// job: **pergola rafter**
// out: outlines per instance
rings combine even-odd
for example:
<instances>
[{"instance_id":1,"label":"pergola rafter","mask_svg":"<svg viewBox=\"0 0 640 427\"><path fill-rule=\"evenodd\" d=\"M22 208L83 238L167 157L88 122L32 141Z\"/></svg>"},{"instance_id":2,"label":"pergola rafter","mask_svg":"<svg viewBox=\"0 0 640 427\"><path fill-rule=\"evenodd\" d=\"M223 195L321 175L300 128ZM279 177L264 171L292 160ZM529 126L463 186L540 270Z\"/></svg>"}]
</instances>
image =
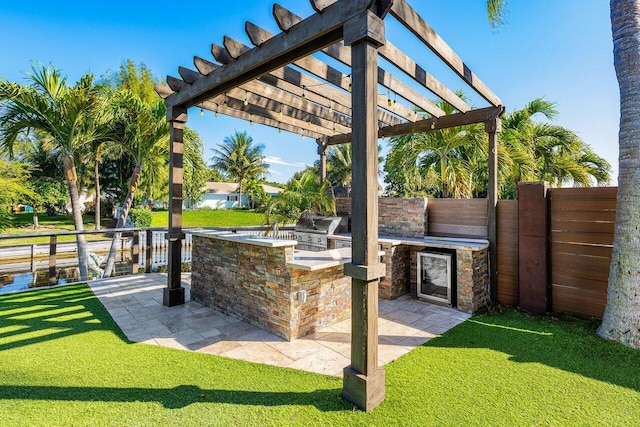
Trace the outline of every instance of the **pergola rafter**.
<instances>
[{"instance_id":1,"label":"pergola rafter","mask_svg":"<svg viewBox=\"0 0 640 427\"><path fill-rule=\"evenodd\" d=\"M403 0L309 0L316 13L304 19L278 5L274 6L273 15L281 32L275 35L248 21L244 27L253 48L225 35L222 45L211 44L211 53L215 62L196 56L193 60L196 70L179 66L180 78L167 76L167 86L157 85L156 90L166 100L167 118L171 125L171 151L168 284L164 296L164 304L169 306L184 303L184 293L180 278L180 258L182 233L183 129L189 108L196 107L316 139L323 178L326 171L326 150L329 145L352 143L352 262L345 265L344 273L352 277L352 322L351 365L344 370L343 396L364 410L370 410L384 399L384 372L377 364L377 280L384 275L384 265L379 262L377 202L378 182L378 138L440 129L482 122L488 135L489 159L489 212L490 278L494 290L496 275L497 134L500 130L500 116L505 112L501 101L464 63L424 20ZM386 40L384 20L389 13L430 49L454 72L490 105L482 108L473 108L398 48ZM403 80L404 78L454 107L456 112L449 114ZM350 68L350 73L343 72L312 55L317 51ZM400 74L396 75L378 65L378 56L384 57Z\"/></svg>"}]
</instances>

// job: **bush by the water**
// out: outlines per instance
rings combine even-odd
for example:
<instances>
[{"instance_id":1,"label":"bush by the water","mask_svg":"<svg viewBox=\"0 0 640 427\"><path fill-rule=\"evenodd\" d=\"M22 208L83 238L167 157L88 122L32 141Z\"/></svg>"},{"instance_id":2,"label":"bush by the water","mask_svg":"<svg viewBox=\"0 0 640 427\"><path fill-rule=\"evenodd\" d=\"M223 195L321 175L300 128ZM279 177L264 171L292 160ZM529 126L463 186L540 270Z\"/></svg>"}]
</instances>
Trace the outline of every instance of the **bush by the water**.
<instances>
[{"instance_id":1,"label":"bush by the water","mask_svg":"<svg viewBox=\"0 0 640 427\"><path fill-rule=\"evenodd\" d=\"M144 208L134 208L130 210L128 215L132 221L135 225L135 227L141 228L145 228L150 227L152 222L153 216L151 210Z\"/></svg>"}]
</instances>

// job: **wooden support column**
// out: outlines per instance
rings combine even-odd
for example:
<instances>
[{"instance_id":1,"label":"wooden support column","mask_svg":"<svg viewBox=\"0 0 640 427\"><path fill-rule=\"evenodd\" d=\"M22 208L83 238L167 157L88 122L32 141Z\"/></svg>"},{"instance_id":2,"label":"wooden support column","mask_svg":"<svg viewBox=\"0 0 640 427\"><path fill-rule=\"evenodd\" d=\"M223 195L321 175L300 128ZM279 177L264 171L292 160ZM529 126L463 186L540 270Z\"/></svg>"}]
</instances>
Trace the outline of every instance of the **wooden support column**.
<instances>
[{"instance_id":1,"label":"wooden support column","mask_svg":"<svg viewBox=\"0 0 640 427\"><path fill-rule=\"evenodd\" d=\"M167 238L168 242L168 287L164 289L163 304L168 307L184 304L185 300L185 290L182 286L181 279L181 261L182 241L185 236L182 230L183 175L183 137L184 125L187 120L187 113L185 108L167 107L167 119L170 123L170 165L169 188L169 218Z\"/></svg>"},{"instance_id":2,"label":"wooden support column","mask_svg":"<svg viewBox=\"0 0 640 427\"><path fill-rule=\"evenodd\" d=\"M365 411L371 411L385 399L385 373L378 365L378 282L385 272L385 266L379 262L378 249L378 175L377 70L377 47L385 43L384 22L368 9L344 23L344 44L352 46L352 121L353 125L352 142L352 263L345 265L344 273L352 277L351 365L344 369L343 397Z\"/></svg>"},{"instance_id":3,"label":"wooden support column","mask_svg":"<svg viewBox=\"0 0 640 427\"><path fill-rule=\"evenodd\" d=\"M490 293L492 301L497 301L497 284L498 280L497 275L497 212L498 190L498 134L501 130L501 120L496 118L485 122L485 130L488 134L489 153L488 166L489 164L487 197L488 199L488 239L490 244L489 249L489 265Z\"/></svg>"},{"instance_id":4,"label":"wooden support column","mask_svg":"<svg viewBox=\"0 0 640 427\"><path fill-rule=\"evenodd\" d=\"M326 159L326 153L327 147L325 142L321 140L317 140L318 148L318 154L320 158L320 179L323 183L326 179L327 168Z\"/></svg>"}]
</instances>

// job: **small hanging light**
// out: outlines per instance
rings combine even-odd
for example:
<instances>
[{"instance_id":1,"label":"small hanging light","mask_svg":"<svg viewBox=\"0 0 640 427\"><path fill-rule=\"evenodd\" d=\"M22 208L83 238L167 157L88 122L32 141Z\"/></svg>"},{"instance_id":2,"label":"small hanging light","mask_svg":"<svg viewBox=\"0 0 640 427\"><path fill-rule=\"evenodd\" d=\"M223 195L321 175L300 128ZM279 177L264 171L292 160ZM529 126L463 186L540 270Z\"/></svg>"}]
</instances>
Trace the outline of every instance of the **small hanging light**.
<instances>
[{"instance_id":1,"label":"small hanging light","mask_svg":"<svg viewBox=\"0 0 640 427\"><path fill-rule=\"evenodd\" d=\"M219 113L218 112L218 108L219 108L218 104L216 104L216 108L214 113L214 117L218 117Z\"/></svg>"},{"instance_id":2,"label":"small hanging light","mask_svg":"<svg viewBox=\"0 0 640 427\"><path fill-rule=\"evenodd\" d=\"M306 102L307 98L306 100L305 90L305 86L303 84L302 89L302 93L301 100L302 102Z\"/></svg>"},{"instance_id":3,"label":"small hanging light","mask_svg":"<svg viewBox=\"0 0 640 427\"><path fill-rule=\"evenodd\" d=\"M350 93L352 90L351 74L348 75L348 76L350 80L349 79L348 90Z\"/></svg>"},{"instance_id":4,"label":"small hanging light","mask_svg":"<svg viewBox=\"0 0 640 427\"><path fill-rule=\"evenodd\" d=\"M243 105L247 106L249 102L248 101L248 93L249 92L245 91L245 97L243 103Z\"/></svg>"},{"instance_id":5,"label":"small hanging light","mask_svg":"<svg viewBox=\"0 0 640 427\"><path fill-rule=\"evenodd\" d=\"M280 123L278 123L278 133L281 133L282 131L280 127Z\"/></svg>"},{"instance_id":6,"label":"small hanging light","mask_svg":"<svg viewBox=\"0 0 640 427\"><path fill-rule=\"evenodd\" d=\"M387 104L390 108L393 104L393 102L390 96L390 92L388 89L387 93L388 101L387 100Z\"/></svg>"},{"instance_id":7,"label":"small hanging light","mask_svg":"<svg viewBox=\"0 0 640 427\"><path fill-rule=\"evenodd\" d=\"M252 115L250 115L249 125L252 126L253 124Z\"/></svg>"},{"instance_id":8,"label":"small hanging light","mask_svg":"<svg viewBox=\"0 0 640 427\"><path fill-rule=\"evenodd\" d=\"M279 112L279 116L282 116L283 114L283 108L281 104Z\"/></svg>"},{"instance_id":9,"label":"small hanging light","mask_svg":"<svg viewBox=\"0 0 640 427\"><path fill-rule=\"evenodd\" d=\"M199 114L201 116L205 115L204 114L204 112L203 108L201 108Z\"/></svg>"},{"instance_id":10,"label":"small hanging light","mask_svg":"<svg viewBox=\"0 0 640 427\"><path fill-rule=\"evenodd\" d=\"M226 109L227 107L227 99L226 92L224 95L223 108Z\"/></svg>"},{"instance_id":11,"label":"small hanging light","mask_svg":"<svg viewBox=\"0 0 640 427\"><path fill-rule=\"evenodd\" d=\"M435 121L432 121L431 126L430 126L432 130L435 129L436 125L435 127Z\"/></svg>"},{"instance_id":12,"label":"small hanging light","mask_svg":"<svg viewBox=\"0 0 640 427\"><path fill-rule=\"evenodd\" d=\"M328 111L331 114L333 112L332 103L333 102L331 98L330 100L330 105Z\"/></svg>"}]
</instances>

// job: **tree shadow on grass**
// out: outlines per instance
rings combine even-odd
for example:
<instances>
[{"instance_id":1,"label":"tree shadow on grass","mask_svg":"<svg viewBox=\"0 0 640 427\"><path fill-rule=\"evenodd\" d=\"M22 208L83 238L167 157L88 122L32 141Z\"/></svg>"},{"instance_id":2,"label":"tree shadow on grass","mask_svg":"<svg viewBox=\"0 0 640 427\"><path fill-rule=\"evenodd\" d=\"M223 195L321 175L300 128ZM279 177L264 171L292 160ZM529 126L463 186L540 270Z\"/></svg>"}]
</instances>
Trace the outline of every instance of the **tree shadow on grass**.
<instances>
[{"instance_id":1,"label":"tree shadow on grass","mask_svg":"<svg viewBox=\"0 0 640 427\"><path fill-rule=\"evenodd\" d=\"M124 341L128 342L125 336L115 324L100 302L86 285L71 285L66 287L40 291L0 296L0 351L25 346L59 338L99 330L108 330L114 333Z\"/></svg>"},{"instance_id":2,"label":"tree shadow on grass","mask_svg":"<svg viewBox=\"0 0 640 427\"><path fill-rule=\"evenodd\" d=\"M432 340L424 345L447 348L481 348L490 349L510 355L509 361L521 363L538 363L640 392L640 351L614 342L605 340L596 335L597 321L577 319L569 316L562 316L562 322L555 318L529 315L509 310L502 315L497 313L481 316L475 316L436 339Z\"/></svg>"},{"instance_id":3,"label":"tree shadow on grass","mask_svg":"<svg viewBox=\"0 0 640 427\"><path fill-rule=\"evenodd\" d=\"M0 386L0 400L37 400L60 401L101 402L157 402L169 409L176 409L183 408L194 403L213 403L272 407L273 406L314 406L319 410L325 412L351 410L352 406L341 398L341 389L322 389L309 392L267 392L257 391L205 389L192 385L182 385L172 388L119 388L97 387L64 387L42 386Z\"/></svg>"}]
</instances>

